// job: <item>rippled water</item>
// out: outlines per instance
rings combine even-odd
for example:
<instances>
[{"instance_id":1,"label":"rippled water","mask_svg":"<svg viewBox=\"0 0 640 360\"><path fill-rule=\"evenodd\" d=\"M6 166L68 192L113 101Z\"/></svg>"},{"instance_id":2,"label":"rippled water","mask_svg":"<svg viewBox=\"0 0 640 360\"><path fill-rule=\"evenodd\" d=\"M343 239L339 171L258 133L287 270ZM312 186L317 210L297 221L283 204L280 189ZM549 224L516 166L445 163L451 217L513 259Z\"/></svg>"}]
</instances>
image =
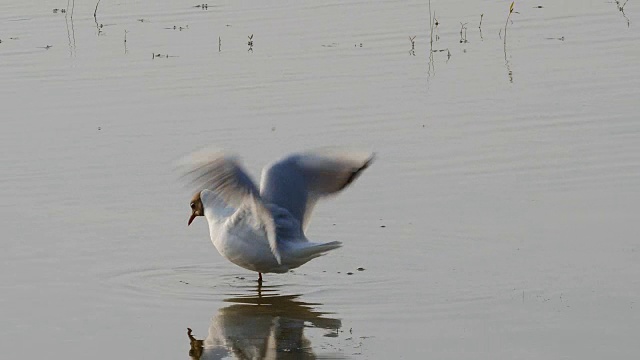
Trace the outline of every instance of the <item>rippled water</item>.
<instances>
[{"instance_id":1,"label":"rippled water","mask_svg":"<svg viewBox=\"0 0 640 360\"><path fill-rule=\"evenodd\" d=\"M640 200L640 123L637 116L640 93L640 6L632 0L623 4L614 1L516 2L503 40L510 1L431 1L437 23L430 43L429 2L220 2L206 6L176 1L100 1L57 1L0 2L0 165L0 222L4 235L0 254L1 314L0 347L3 357L134 358L422 358L428 355L438 358L632 358L640 353L635 336L640 330L640 250L638 246ZM203 220L187 228L189 195L174 170L175 160L205 144L239 153L256 180L263 165L291 151L326 145L345 145L375 149L379 159L347 192L316 207L308 236L319 241L343 241L344 247L285 275L267 274L265 286L258 290L254 275L225 261L211 245Z\"/></svg>"}]
</instances>

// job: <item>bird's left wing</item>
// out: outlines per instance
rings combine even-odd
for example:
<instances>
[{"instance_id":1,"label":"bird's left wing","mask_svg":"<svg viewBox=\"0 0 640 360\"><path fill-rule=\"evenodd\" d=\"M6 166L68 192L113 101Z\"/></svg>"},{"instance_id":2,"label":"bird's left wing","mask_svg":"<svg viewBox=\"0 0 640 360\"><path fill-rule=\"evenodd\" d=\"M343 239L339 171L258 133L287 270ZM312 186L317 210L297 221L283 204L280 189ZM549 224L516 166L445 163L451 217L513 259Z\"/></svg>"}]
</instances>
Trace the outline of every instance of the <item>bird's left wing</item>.
<instances>
[{"instance_id":1,"label":"bird's left wing","mask_svg":"<svg viewBox=\"0 0 640 360\"><path fill-rule=\"evenodd\" d=\"M271 213L265 206L258 189L250 177L241 166L237 158L219 152L215 153L201 151L193 154L184 163L189 165L185 175L191 178L191 182L199 191L207 189L213 192L229 205L236 208L248 208L261 225L264 226L270 248L277 261L281 264L281 258L277 247L275 222Z\"/></svg>"}]
</instances>

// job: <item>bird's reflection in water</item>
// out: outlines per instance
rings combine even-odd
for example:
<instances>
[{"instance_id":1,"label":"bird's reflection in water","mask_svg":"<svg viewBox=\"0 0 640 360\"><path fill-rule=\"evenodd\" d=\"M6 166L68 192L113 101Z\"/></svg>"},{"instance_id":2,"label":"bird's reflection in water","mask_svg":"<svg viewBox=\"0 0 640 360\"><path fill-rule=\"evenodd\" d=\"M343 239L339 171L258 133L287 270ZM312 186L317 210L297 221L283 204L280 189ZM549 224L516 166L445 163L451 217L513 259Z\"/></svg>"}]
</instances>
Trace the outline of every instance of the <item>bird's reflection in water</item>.
<instances>
[{"instance_id":1,"label":"bird's reflection in water","mask_svg":"<svg viewBox=\"0 0 640 360\"><path fill-rule=\"evenodd\" d=\"M325 317L325 313L313 309L320 304L304 302L298 299L300 295L280 295L272 293L266 296L263 286L249 296L238 296L224 300L233 304L220 309L211 321L207 338L203 340L196 339L188 328L188 335L191 346L189 353L192 359L202 360L235 358L240 359L315 359L316 355L312 352L310 340L304 336L304 329L310 327L326 329L328 337L336 333L341 326L341 320Z\"/></svg>"}]
</instances>

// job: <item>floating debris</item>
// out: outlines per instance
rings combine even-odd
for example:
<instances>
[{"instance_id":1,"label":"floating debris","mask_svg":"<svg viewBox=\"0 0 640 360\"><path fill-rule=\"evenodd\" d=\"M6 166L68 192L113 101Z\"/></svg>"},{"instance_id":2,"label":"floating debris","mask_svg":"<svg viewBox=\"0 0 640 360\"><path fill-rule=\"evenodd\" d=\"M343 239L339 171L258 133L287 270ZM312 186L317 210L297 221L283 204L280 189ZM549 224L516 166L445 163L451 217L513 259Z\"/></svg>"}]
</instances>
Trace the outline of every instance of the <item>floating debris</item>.
<instances>
[{"instance_id":1,"label":"floating debris","mask_svg":"<svg viewBox=\"0 0 640 360\"><path fill-rule=\"evenodd\" d=\"M353 272L348 272L345 274L349 275L353 275Z\"/></svg>"},{"instance_id":2,"label":"floating debris","mask_svg":"<svg viewBox=\"0 0 640 360\"><path fill-rule=\"evenodd\" d=\"M359 271L363 271L366 269L362 267L360 267L355 270Z\"/></svg>"},{"instance_id":3,"label":"floating debris","mask_svg":"<svg viewBox=\"0 0 640 360\"><path fill-rule=\"evenodd\" d=\"M153 53L152 54L152 59L159 58L164 58L175 57L179 57L174 55L172 56L167 54Z\"/></svg>"},{"instance_id":4,"label":"floating debris","mask_svg":"<svg viewBox=\"0 0 640 360\"><path fill-rule=\"evenodd\" d=\"M189 29L189 25L183 26L178 26L174 25L173 27L166 27L163 29L172 30L177 30L181 31Z\"/></svg>"}]
</instances>

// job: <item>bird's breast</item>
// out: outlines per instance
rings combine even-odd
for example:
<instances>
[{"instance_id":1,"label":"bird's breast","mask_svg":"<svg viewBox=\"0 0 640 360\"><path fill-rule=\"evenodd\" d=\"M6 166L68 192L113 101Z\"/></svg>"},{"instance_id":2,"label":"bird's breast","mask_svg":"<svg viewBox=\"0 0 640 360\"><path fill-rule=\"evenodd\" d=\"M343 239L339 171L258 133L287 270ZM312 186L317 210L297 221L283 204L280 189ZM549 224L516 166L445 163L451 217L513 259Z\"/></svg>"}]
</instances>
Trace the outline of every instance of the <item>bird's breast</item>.
<instances>
[{"instance_id":1,"label":"bird's breast","mask_svg":"<svg viewBox=\"0 0 640 360\"><path fill-rule=\"evenodd\" d=\"M211 232L211 237L213 244L221 255L233 263L246 269L258 272L280 272L287 270L282 268L277 262L270 249L264 230L257 229L249 225L243 225L237 224L232 228L222 229L216 229Z\"/></svg>"}]
</instances>

